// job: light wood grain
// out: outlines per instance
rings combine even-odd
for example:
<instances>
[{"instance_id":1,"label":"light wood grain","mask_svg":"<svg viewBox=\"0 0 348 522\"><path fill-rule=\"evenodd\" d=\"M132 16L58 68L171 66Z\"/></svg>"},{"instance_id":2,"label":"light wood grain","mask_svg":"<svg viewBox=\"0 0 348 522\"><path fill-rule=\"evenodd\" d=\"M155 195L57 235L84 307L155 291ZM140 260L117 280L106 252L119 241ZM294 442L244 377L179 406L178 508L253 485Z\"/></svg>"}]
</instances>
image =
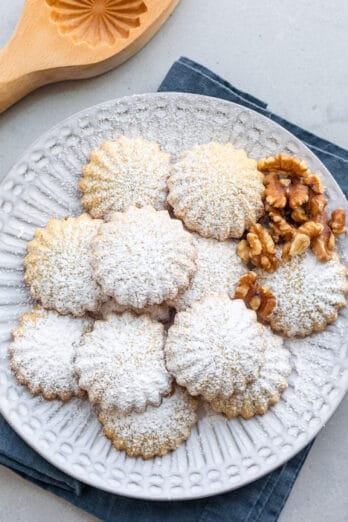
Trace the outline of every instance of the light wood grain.
<instances>
[{"instance_id":1,"label":"light wood grain","mask_svg":"<svg viewBox=\"0 0 348 522\"><path fill-rule=\"evenodd\" d=\"M8 43L0 52L0 114L25 95L42 85L62 80L87 78L101 74L121 64L142 48L160 28L177 5L179 0L89 0L85 1L79 0L26 0L20 20L12 37Z\"/></svg>"}]
</instances>

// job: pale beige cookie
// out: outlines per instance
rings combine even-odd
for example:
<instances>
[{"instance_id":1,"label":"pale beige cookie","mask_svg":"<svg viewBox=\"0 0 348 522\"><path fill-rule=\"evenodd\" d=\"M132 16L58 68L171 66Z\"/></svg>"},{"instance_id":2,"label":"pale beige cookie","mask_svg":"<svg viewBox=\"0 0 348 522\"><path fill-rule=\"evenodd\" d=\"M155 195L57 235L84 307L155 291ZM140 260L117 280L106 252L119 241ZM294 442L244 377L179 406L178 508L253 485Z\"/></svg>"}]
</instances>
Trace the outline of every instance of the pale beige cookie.
<instances>
[{"instance_id":1,"label":"pale beige cookie","mask_svg":"<svg viewBox=\"0 0 348 522\"><path fill-rule=\"evenodd\" d=\"M269 345L267 345L264 354L264 361L261 367L259 376L256 381L248 385L245 391L234 395L228 399L215 398L210 404L212 408L215 412L222 412L229 418L233 418L239 416L248 419L256 415L262 415L266 413L270 407L278 403L281 397L281 393L287 388L288 382L288 377L291 371L290 362L290 352L283 345L282 338L275 335L265 330L265 335L269 337Z\"/></svg>"},{"instance_id":2,"label":"pale beige cookie","mask_svg":"<svg viewBox=\"0 0 348 522\"><path fill-rule=\"evenodd\" d=\"M289 337L310 335L312 332L324 330L327 324L334 322L337 318L338 310L346 305L344 294L348 291L347 270L340 262L336 253L332 259L326 262L320 262L311 251L307 251L301 255L297 255L285 263L284 261L274 273L268 273L258 270L258 282L265 287L269 287L276 299L276 306L272 313L267 318L273 330Z\"/></svg>"},{"instance_id":3,"label":"pale beige cookie","mask_svg":"<svg viewBox=\"0 0 348 522\"><path fill-rule=\"evenodd\" d=\"M149 314L153 320L158 321L162 323L167 323L170 321L172 314L172 309L169 304L163 303L156 305L150 305L143 308L142 309L138 308L120 305L113 299L110 299L101 306L100 312L103 318L105 318L111 313L122 313L126 311L132 311L138 315Z\"/></svg>"},{"instance_id":4,"label":"pale beige cookie","mask_svg":"<svg viewBox=\"0 0 348 522\"><path fill-rule=\"evenodd\" d=\"M93 219L87 213L75 218L71 217L66 219L50 219L44 228L36 230L34 239L27 244L27 254L24 260L25 272L25 280L29 287L32 296L46 308L55 310L62 314L72 314L76 316L82 316L86 311L97 312L104 298L102 290L95 280L91 265L91 240L97 233L102 221Z\"/></svg>"},{"instance_id":5,"label":"pale beige cookie","mask_svg":"<svg viewBox=\"0 0 348 522\"><path fill-rule=\"evenodd\" d=\"M197 145L183 154L179 161L173 167L168 183L169 189L168 202L174 209L175 216L183 220L188 229L198 232L202 237L212 237L219 240L241 237L244 231L254 223L262 216L264 209L262 198L264 190L263 176L257 169L256 161L248 157L244 150L235 149L231 143L223 144L212 142L204 145Z\"/></svg>"},{"instance_id":6,"label":"pale beige cookie","mask_svg":"<svg viewBox=\"0 0 348 522\"><path fill-rule=\"evenodd\" d=\"M179 290L187 287L190 279L196 269L194 261L196 252L192 244L192 235L184 230L182 223L178 220L171 219L167 211L155 211L152 207L148 206L141 209L130 207L127 212L113 214L110 222L101 226L99 235L93 240L92 245L94 255L92 260L96 278L107 295L114 298L120 305L142 308L149 305L159 304L166 300L175 298Z\"/></svg>"},{"instance_id":7,"label":"pale beige cookie","mask_svg":"<svg viewBox=\"0 0 348 522\"><path fill-rule=\"evenodd\" d=\"M142 138L129 138L121 136L114 141L107 141L90 154L90 162L83 167L83 174L78 185L82 193L82 203L84 207L93 217L102 218L116 211L125 211L131 206L142 207L146 205L152 205L156 210L167 209L167 180L170 170L170 155L161 151L158 144L146 141Z\"/></svg>"},{"instance_id":8,"label":"pale beige cookie","mask_svg":"<svg viewBox=\"0 0 348 522\"><path fill-rule=\"evenodd\" d=\"M148 406L144 413L131 413L125 416L116 409L106 411L102 409L99 413L99 419L104 427L104 433L118 450L124 450L130 458L140 456L145 459L149 459L155 456L162 456L181 445L191 435L191 428L197 423L197 401L188 395L188 393L183 389L176 385L171 395L163 398L162 404L158 407Z\"/></svg>"},{"instance_id":9,"label":"pale beige cookie","mask_svg":"<svg viewBox=\"0 0 348 522\"><path fill-rule=\"evenodd\" d=\"M119 412L127 413L133 410L140 412L149 404L158 406L161 402L162 396L170 392L172 379L165 367L163 350L165 339L164 325L154 321L147 315L137 316L132 313L126 312L122 314L110 314L105 321L96 321L92 332L86 335L80 347L76 349L75 369L78 376L80 387L87 392L91 402L100 405L103 409L118 408Z\"/></svg>"},{"instance_id":10,"label":"pale beige cookie","mask_svg":"<svg viewBox=\"0 0 348 522\"><path fill-rule=\"evenodd\" d=\"M169 329L165 349L165 353L167 369L176 379L179 384L187 388L191 395L201 395L208 401L218 397L229 398L236 392L244 391L248 383L256 380L263 360L266 343L263 333L266 327L257 322L256 315L252 310L247 309L242 300L232 300L226 295L220 296L209 296L195 302L185 311L177 313L174 323Z\"/></svg>"},{"instance_id":11,"label":"pale beige cookie","mask_svg":"<svg viewBox=\"0 0 348 522\"><path fill-rule=\"evenodd\" d=\"M32 312L23 314L20 319L20 325L13 330L13 341L10 346L10 354L11 368L19 383L25 384L33 395L41 394L46 400L60 399L65 401L74 396L83 396L84 392L80 389L75 375L73 362L75 346L79 344L84 333L91 330L93 322L90 318L77 318L69 315L63 316L58 314L54 311L48 311L41 308L35 308Z\"/></svg>"},{"instance_id":12,"label":"pale beige cookie","mask_svg":"<svg viewBox=\"0 0 348 522\"><path fill-rule=\"evenodd\" d=\"M178 312L184 310L195 301L200 299L206 295L221 294L225 293L233 297L238 282L241 276L248 271L237 254L236 249L237 242L232 240L228 240L221 242L214 239L203 238L197 234L193 234L193 244L197 252L196 262L197 270L193 276L187 289L179 293L175 300L168 303L175 307Z\"/></svg>"}]
</instances>

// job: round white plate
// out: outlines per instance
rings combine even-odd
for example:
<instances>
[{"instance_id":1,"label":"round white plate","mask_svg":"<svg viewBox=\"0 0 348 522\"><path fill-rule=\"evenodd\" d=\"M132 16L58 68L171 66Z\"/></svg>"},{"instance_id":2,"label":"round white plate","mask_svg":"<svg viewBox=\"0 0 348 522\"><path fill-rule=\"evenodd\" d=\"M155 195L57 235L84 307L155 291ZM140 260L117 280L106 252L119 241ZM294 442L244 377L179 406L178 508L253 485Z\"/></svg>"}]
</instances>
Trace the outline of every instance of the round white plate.
<instances>
[{"instance_id":1,"label":"round white plate","mask_svg":"<svg viewBox=\"0 0 348 522\"><path fill-rule=\"evenodd\" d=\"M187 499L215 494L239 487L262 476L282 464L306 445L329 419L345 393L348 375L347 343L348 333L347 309L341 313L338 321L324 332L305 339L286 342L292 353L293 370L287 390L280 403L264 416L248 420L226 420L223 416L204 413L186 444L164 457L145 461L126 457L124 453L116 451L105 437L87 401L74 400L65 404L58 401L49 402L31 396L11 375L8 358L10 333L21 313L32 307L23 280L22 262L28 240L32 238L36 228L45 225L49 218L76 215L81 212L77 182L89 152L104 141L122 133L158 141L164 149L176 155L196 143L231 141L235 146L245 148L254 159L280 152L295 154L305 160L314 171L319 171L327 187L331 206L346 206L345 198L336 183L323 165L300 141L278 125L254 112L235 104L211 98L184 94L151 94L125 98L100 105L74 115L42 136L11 171L0 187L0 410L21 437L44 457L63 471L89 484L114 493L148 499Z\"/></svg>"}]
</instances>

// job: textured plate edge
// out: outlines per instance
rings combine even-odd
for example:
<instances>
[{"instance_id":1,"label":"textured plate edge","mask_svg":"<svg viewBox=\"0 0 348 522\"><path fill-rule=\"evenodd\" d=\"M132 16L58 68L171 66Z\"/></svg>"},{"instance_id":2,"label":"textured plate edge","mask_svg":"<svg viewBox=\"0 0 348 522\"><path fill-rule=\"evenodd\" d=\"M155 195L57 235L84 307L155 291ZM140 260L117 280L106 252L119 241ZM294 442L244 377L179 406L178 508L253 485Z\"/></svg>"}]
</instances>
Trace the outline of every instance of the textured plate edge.
<instances>
[{"instance_id":1,"label":"textured plate edge","mask_svg":"<svg viewBox=\"0 0 348 522\"><path fill-rule=\"evenodd\" d=\"M103 484L99 485L79 474L68 469L62 464L57 464L50 455L46 455L45 450L40 449L39 445L34 442L29 436L18 433L15 423L5 416L0 408L0 412L19 437L21 438L33 449L48 462L61 471L73 478L85 484L109 493L135 499L164 502L167 501L182 501L207 498L237 490L255 481L264 477L282 466L306 447L318 434L335 412L345 396L348 388L348 378L346 378L346 388L342 387L341 393L337 397L337 404L325 415L321 419L322 424L317 428L302 442L300 448L296 448L279 460L276 464L270 465L268 469L250 476L235 487L220 488L216 491L211 492L204 494L199 494L195 495L191 493L190 496L156 496L152 494L147 495L137 494L133 494L126 490L119 487L117 491L110 487L109 488Z\"/></svg>"},{"instance_id":2,"label":"textured plate edge","mask_svg":"<svg viewBox=\"0 0 348 522\"><path fill-rule=\"evenodd\" d=\"M160 501L177 500L185 500L206 498L238 489L268 474L281 466L302 450L308 443L312 441L335 412L345 395L348 387L348 374L342 381L342 387L340 392L336 397L331 408L326 414L320 417L322 423L303 439L299 446L278 460L275 464L265 465L263 470L246 478L234 487L229 485L205 494L196 494L160 497L152 494L133 494L120 487L116 490L103 484L96 485L94 481L90 480L76 472L72 472L69 467L55 461L34 441L24 434L18 432L16 425L20 428L20 423L15 423L8 417L0 404L0 412L18 435L31 447L51 464L68 475L84 483L111 493L139 499ZM200 100L208 102L215 101L220 105L233 106L244 110L253 116L279 129L297 142L299 142L309 155L315 158L325 176L329 177L336 190L346 202L346 207L348 208L347 201L339 185L329 171L314 152L296 136L276 122L252 109L239 104L218 98L188 93L170 92L166 93L154 93L138 94L114 99L91 106L70 116L53 126L37 138L24 152L0 183L0 191L5 183L14 173L18 165L22 163L27 155L32 152L56 130L77 119L102 109L106 109L116 103L130 103L140 101L144 103L157 97L170 99L175 98L181 98L187 100Z\"/></svg>"},{"instance_id":3,"label":"textured plate edge","mask_svg":"<svg viewBox=\"0 0 348 522\"><path fill-rule=\"evenodd\" d=\"M298 138L284 127L270 118L258 112L243 105L216 97L189 93L174 92L162 92L138 94L111 99L91 106L87 108L72 114L51 127L35 139L24 151L20 157L5 176L0 183L0 190L16 169L24 160L29 151L33 152L38 145L44 140L48 138L53 132L77 118L81 118L100 109L106 109L116 103L138 101L145 101L158 97L171 99L180 97L187 100L193 99L195 100L199 99L208 102L213 100L221 105L234 106L242 109L261 119L268 124L271 122L272 126L279 129L290 137L296 141L300 142L310 156L314 156L325 175L329 176L336 189L345 201L348 209L348 202L341 188L331 173L314 152L312 152L308 145Z\"/></svg>"}]
</instances>

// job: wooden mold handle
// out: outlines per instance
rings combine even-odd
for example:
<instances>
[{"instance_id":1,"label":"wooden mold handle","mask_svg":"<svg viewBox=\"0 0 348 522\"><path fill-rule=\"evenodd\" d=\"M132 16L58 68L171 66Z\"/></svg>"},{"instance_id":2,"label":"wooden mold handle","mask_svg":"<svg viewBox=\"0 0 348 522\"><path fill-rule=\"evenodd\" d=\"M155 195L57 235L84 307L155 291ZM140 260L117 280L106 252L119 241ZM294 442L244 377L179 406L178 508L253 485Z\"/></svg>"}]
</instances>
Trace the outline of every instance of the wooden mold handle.
<instances>
[{"instance_id":1,"label":"wooden mold handle","mask_svg":"<svg viewBox=\"0 0 348 522\"><path fill-rule=\"evenodd\" d=\"M6 48L0 51L0 114L19 100L33 90L46 83L44 76L44 71L30 71L23 72L16 59L17 53L11 52L9 48Z\"/></svg>"}]
</instances>

